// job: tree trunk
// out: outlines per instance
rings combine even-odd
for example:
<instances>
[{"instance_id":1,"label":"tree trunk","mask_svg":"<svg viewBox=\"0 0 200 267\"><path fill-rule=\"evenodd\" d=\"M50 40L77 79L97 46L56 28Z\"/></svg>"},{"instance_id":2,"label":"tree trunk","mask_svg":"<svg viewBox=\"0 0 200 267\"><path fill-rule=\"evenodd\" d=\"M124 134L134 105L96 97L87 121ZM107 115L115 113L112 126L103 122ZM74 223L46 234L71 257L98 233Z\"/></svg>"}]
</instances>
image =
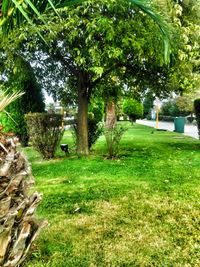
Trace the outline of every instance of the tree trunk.
<instances>
[{"instance_id":1,"label":"tree trunk","mask_svg":"<svg viewBox=\"0 0 200 267\"><path fill-rule=\"evenodd\" d=\"M106 108L106 120L105 127L108 129L113 129L115 126L116 122L116 118L115 103L112 101L111 101L107 103Z\"/></svg>"},{"instance_id":2,"label":"tree trunk","mask_svg":"<svg viewBox=\"0 0 200 267\"><path fill-rule=\"evenodd\" d=\"M116 123L116 118L115 103L113 101L109 101L106 105L106 115L105 130L106 128L105 135L106 141L108 149L109 158L112 158L114 155L114 130Z\"/></svg>"},{"instance_id":3,"label":"tree trunk","mask_svg":"<svg viewBox=\"0 0 200 267\"><path fill-rule=\"evenodd\" d=\"M84 86L84 81L81 83L80 84L78 90L78 109L77 128L77 154L85 156L89 154L88 141L88 121L87 123L88 103L87 88L88 87Z\"/></svg>"}]
</instances>

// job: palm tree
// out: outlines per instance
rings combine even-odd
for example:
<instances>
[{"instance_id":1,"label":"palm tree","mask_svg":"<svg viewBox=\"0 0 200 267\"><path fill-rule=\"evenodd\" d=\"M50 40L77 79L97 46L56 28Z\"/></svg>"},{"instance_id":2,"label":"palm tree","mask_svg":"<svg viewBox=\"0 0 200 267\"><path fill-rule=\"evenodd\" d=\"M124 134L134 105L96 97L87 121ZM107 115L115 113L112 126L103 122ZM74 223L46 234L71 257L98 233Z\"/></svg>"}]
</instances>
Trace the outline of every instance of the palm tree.
<instances>
[{"instance_id":1,"label":"palm tree","mask_svg":"<svg viewBox=\"0 0 200 267\"><path fill-rule=\"evenodd\" d=\"M15 92L10 94L6 94L6 92L4 92L4 91L0 89L0 112L4 111L7 106L18 98L22 96L25 93L21 92Z\"/></svg>"},{"instance_id":2,"label":"palm tree","mask_svg":"<svg viewBox=\"0 0 200 267\"><path fill-rule=\"evenodd\" d=\"M15 140L7 139L5 135L0 132L0 266L5 266L14 267L21 264L28 252L31 244L37 235L41 227L45 225L46 222L37 222L32 216L37 205L41 201L41 196L38 192L31 195L31 196L27 194L27 190L33 182L33 177L28 162L24 156L16 150L16 145L14 141ZM22 95L24 94L21 92L11 94L7 94L0 89L0 112L3 112L7 106Z\"/></svg>"}]
</instances>

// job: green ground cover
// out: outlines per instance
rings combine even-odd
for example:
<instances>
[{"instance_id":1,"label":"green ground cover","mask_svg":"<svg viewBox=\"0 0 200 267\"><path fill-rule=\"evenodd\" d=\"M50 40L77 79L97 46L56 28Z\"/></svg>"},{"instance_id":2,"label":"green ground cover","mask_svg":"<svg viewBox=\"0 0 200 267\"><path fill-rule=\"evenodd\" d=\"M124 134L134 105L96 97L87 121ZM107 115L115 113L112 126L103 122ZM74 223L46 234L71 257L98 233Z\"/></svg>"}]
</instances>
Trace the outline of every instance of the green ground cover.
<instances>
[{"instance_id":1,"label":"green ground cover","mask_svg":"<svg viewBox=\"0 0 200 267\"><path fill-rule=\"evenodd\" d=\"M105 141L103 135L98 141L91 154L88 158L77 158L73 152L66 158L61 151L57 151L57 157L53 160L45 161L31 148L26 148L25 152L32 164L33 173L36 179L35 189L43 193L43 200L37 211L39 217L48 219L50 225L41 232L40 236L32 249L32 253L26 261L25 266L33 267L54 266L64 267L69 266L107 266L174 266L200 266L200 145L199 141L176 133L151 131L153 129L141 125L133 124L124 135L121 143L120 158L115 160L107 160ZM71 134L67 131L62 142L68 143L72 146Z\"/></svg>"}]
</instances>

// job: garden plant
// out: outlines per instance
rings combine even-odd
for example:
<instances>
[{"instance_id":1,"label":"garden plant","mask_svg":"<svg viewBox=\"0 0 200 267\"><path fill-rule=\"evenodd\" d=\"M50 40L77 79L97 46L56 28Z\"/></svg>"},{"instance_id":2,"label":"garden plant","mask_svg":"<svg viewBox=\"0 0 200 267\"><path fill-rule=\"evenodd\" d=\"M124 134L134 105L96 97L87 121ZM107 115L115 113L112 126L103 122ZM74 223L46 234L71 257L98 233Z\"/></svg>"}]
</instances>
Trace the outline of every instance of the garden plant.
<instances>
[{"instance_id":1,"label":"garden plant","mask_svg":"<svg viewBox=\"0 0 200 267\"><path fill-rule=\"evenodd\" d=\"M26 114L26 118L28 129L29 135L33 146L45 159L53 158L56 150L63 136L64 130L62 126L63 121L63 117L61 114L39 113L28 113L30 114Z\"/></svg>"}]
</instances>

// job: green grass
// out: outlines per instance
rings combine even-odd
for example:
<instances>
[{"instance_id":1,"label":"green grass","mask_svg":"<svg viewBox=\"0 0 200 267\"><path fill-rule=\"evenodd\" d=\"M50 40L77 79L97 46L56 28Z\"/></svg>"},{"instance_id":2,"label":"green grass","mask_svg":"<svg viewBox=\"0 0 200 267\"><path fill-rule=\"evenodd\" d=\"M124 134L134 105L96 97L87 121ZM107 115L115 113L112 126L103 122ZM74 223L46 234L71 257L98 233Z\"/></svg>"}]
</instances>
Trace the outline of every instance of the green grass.
<instances>
[{"instance_id":1,"label":"green grass","mask_svg":"<svg viewBox=\"0 0 200 267\"><path fill-rule=\"evenodd\" d=\"M200 266L200 145L199 141L176 133L152 131L152 128L134 124L125 134L121 142L119 159L109 161L106 157L106 149L104 137L101 137L88 158L78 158L72 153L67 158L59 150L55 159L47 161L41 159L39 155L30 148L24 150L32 164L33 173L36 179L35 189L43 193L43 200L38 208L37 215L41 218L49 219L49 226L43 230L32 249L32 253L26 261L25 266L34 267L53 266L66 267L86 266L90 267L99 266L149 266L175 266L179 267ZM72 148L72 141L70 133L66 132L63 142L69 143Z\"/></svg>"}]
</instances>

